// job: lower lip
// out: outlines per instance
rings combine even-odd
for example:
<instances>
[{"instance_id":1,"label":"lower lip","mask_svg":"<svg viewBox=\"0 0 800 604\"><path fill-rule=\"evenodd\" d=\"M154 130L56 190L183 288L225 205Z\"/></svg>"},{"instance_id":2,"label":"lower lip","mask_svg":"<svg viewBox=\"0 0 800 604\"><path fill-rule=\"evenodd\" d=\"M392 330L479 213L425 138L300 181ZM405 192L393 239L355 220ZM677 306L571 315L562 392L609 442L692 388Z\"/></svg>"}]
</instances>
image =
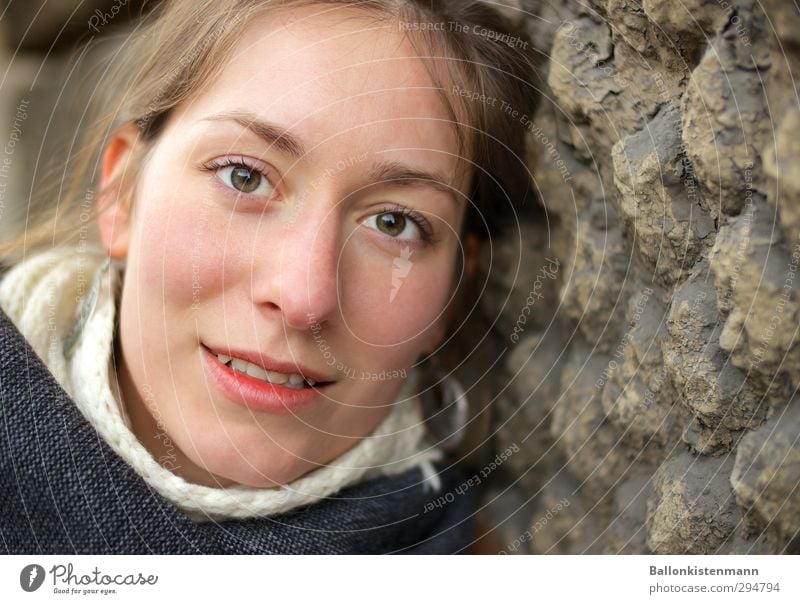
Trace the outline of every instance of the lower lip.
<instances>
[{"instance_id":1,"label":"lower lip","mask_svg":"<svg viewBox=\"0 0 800 604\"><path fill-rule=\"evenodd\" d=\"M320 402L326 398L321 391L331 384L295 389L278 384L274 384L256 379L248 375L236 372L220 362L216 356L203 346L202 353L205 368L228 399L253 410L277 414L292 414L316 402Z\"/></svg>"}]
</instances>

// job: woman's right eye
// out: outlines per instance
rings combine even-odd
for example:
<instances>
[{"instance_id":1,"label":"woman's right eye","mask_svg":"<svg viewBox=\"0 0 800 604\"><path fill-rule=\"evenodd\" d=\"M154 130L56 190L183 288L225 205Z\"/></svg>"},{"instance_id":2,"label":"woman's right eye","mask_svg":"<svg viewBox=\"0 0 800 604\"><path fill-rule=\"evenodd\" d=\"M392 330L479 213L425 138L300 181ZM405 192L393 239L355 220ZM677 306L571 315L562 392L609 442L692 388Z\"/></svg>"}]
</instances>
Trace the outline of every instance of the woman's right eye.
<instances>
[{"instance_id":1,"label":"woman's right eye","mask_svg":"<svg viewBox=\"0 0 800 604\"><path fill-rule=\"evenodd\" d=\"M257 170L248 167L244 165L229 165L218 170L217 174L224 184L241 193L252 195L270 195L274 190L267 177Z\"/></svg>"},{"instance_id":2,"label":"woman's right eye","mask_svg":"<svg viewBox=\"0 0 800 604\"><path fill-rule=\"evenodd\" d=\"M253 196L271 197L275 194L276 188L271 182L265 171L247 163L243 158L225 158L216 160L203 165L204 169L212 173L227 187L238 193Z\"/></svg>"}]
</instances>

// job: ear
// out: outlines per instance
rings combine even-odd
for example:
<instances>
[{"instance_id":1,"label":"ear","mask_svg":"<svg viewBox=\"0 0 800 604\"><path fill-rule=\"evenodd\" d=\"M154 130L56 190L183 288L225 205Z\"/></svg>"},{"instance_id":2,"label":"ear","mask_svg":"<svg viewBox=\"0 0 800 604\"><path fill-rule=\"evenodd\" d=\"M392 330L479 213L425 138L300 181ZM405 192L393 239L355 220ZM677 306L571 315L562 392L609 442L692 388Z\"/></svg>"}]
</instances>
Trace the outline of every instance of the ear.
<instances>
[{"instance_id":1,"label":"ear","mask_svg":"<svg viewBox=\"0 0 800 604\"><path fill-rule=\"evenodd\" d=\"M102 171L100 187L101 193L97 202L99 211L98 225L102 244L113 259L123 259L127 256L131 231L132 187L124 187L123 182L133 178L131 160L140 135L140 130L131 122L121 127L113 134L105 148L102 158Z\"/></svg>"}]
</instances>

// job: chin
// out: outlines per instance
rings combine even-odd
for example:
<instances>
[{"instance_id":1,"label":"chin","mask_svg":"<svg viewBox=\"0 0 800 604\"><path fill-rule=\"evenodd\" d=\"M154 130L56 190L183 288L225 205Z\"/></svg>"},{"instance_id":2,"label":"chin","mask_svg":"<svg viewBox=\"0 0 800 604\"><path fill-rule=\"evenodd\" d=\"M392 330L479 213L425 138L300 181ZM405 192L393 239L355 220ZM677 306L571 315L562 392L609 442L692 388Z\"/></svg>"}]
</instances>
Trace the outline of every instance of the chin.
<instances>
[{"instance_id":1,"label":"chin","mask_svg":"<svg viewBox=\"0 0 800 604\"><path fill-rule=\"evenodd\" d=\"M275 488L289 483L314 469L315 465L306 463L301 457L295 456L288 452L278 449L264 460L256 460L248 462L248 456L243 451L232 448L227 455L210 457L205 457L205 464L200 460L194 461L216 477L221 485L225 485L231 482L237 485L255 488Z\"/></svg>"},{"instance_id":2,"label":"chin","mask_svg":"<svg viewBox=\"0 0 800 604\"><path fill-rule=\"evenodd\" d=\"M312 470L312 468L280 474L272 470L266 470L260 473L249 466L246 468L242 468L241 472L236 475L229 478L239 485L255 488L276 488L292 482L306 473Z\"/></svg>"}]
</instances>

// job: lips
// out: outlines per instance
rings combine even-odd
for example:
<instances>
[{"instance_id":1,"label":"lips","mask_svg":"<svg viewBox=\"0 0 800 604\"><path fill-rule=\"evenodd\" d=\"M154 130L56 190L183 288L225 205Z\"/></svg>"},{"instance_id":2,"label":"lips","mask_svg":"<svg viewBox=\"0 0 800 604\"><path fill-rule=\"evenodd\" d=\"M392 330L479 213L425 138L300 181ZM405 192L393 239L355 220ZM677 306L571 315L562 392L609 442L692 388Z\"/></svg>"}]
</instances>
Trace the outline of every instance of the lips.
<instances>
[{"instance_id":1,"label":"lips","mask_svg":"<svg viewBox=\"0 0 800 604\"><path fill-rule=\"evenodd\" d=\"M251 410L276 414L294 414L310 406L324 403L328 397L326 392L335 382L322 380L309 387L291 387L287 384L271 383L235 370L222 363L215 353L206 346L201 346L202 363L207 374L223 395L233 403L247 407ZM287 364L272 363L272 367L279 366L286 370ZM300 368L295 365L290 365L295 371Z\"/></svg>"},{"instance_id":2,"label":"lips","mask_svg":"<svg viewBox=\"0 0 800 604\"><path fill-rule=\"evenodd\" d=\"M297 374L308 380L311 384L318 383L325 384L334 381L324 375L302 365L292 362L279 361L257 352L231 348L226 346L217 347L204 344L201 345L216 356L222 355L242 360L257 366L268 372L272 372L286 375Z\"/></svg>"}]
</instances>

